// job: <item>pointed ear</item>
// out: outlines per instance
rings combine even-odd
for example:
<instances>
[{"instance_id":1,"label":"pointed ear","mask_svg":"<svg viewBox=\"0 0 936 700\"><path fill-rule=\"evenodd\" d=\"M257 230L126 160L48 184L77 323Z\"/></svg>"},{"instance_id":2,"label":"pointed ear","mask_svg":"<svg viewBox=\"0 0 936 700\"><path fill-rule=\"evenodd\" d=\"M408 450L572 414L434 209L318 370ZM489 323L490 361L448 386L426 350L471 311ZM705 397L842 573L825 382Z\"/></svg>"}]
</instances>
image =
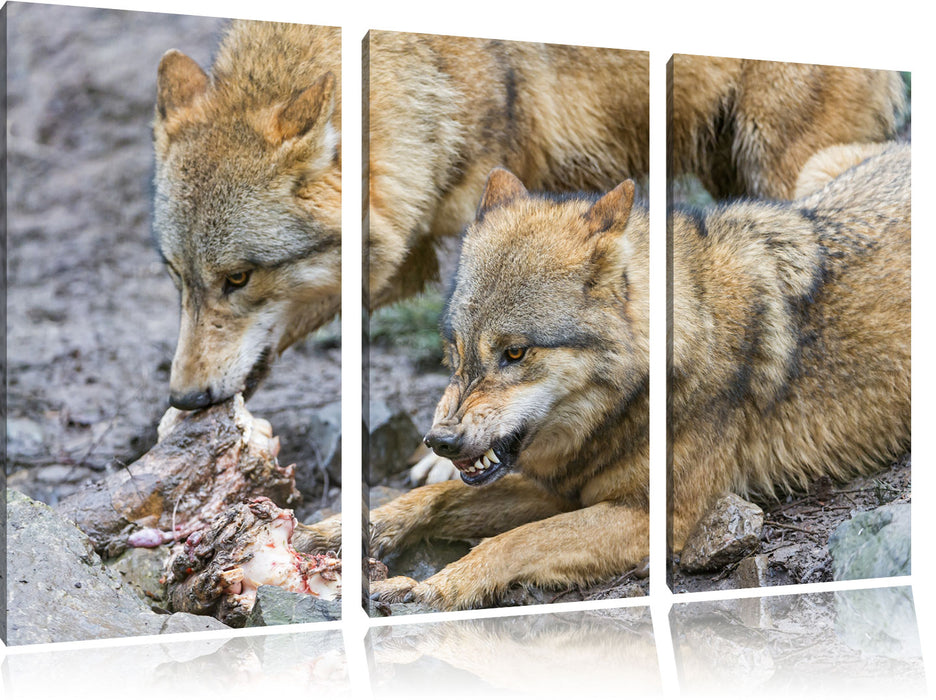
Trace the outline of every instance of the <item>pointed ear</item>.
<instances>
[{"instance_id":1,"label":"pointed ear","mask_svg":"<svg viewBox=\"0 0 936 700\"><path fill-rule=\"evenodd\" d=\"M164 54L159 65L157 75L157 108L160 118L165 119L174 112L192 105L197 98L206 92L209 82L208 77L195 61L179 51L172 49Z\"/></svg>"},{"instance_id":2,"label":"pointed ear","mask_svg":"<svg viewBox=\"0 0 936 700\"><path fill-rule=\"evenodd\" d=\"M527 191L520 180L508 170L499 167L493 169L488 176L484 191L476 213L476 218L480 221L488 211L505 205L519 198L527 195Z\"/></svg>"},{"instance_id":3,"label":"pointed ear","mask_svg":"<svg viewBox=\"0 0 936 700\"><path fill-rule=\"evenodd\" d=\"M634 202L635 187L632 180L626 180L595 202L585 215L586 222L592 235L606 231L616 226L623 226L629 217Z\"/></svg>"},{"instance_id":4,"label":"pointed ear","mask_svg":"<svg viewBox=\"0 0 936 700\"><path fill-rule=\"evenodd\" d=\"M328 72L313 84L290 101L279 113L276 118L276 131L280 142L305 135L319 122L326 122L331 118L335 105L335 99L336 79L332 72Z\"/></svg>"}]
</instances>

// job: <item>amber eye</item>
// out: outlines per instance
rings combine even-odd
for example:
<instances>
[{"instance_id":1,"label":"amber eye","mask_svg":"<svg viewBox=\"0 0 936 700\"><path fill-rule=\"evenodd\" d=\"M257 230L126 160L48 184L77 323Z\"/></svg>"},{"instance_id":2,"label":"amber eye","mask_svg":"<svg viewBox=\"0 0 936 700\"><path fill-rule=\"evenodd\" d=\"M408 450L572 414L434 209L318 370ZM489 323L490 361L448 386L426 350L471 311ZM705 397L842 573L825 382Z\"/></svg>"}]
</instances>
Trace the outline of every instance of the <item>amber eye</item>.
<instances>
[{"instance_id":1,"label":"amber eye","mask_svg":"<svg viewBox=\"0 0 936 700\"><path fill-rule=\"evenodd\" d=\"M246 271L240 271L242 272L233 273L226 276L225 281L225 287L226 291L243 287L246 285L250 277L250 273Z\"/></svg>"},{"instance_id":2,"label":"amber eye","mask_svg":"<svg viewBox=\"0 0 936 700\"><path fill-rule=\"evenodd\" d=\"M515 363L522 359L526 353L527 349L526 347L518 346L513 346L506 349L503 356L505 361L509 363Z\"/></svg>"}]
</instances>

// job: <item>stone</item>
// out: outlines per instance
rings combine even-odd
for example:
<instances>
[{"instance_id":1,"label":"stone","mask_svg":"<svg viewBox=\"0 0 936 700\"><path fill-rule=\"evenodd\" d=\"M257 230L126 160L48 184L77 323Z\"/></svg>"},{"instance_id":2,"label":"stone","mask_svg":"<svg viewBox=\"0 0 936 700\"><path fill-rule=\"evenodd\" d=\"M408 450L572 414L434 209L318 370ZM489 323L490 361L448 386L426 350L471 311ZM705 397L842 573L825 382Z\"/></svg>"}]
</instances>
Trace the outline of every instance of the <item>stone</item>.
<instances>
[{"instance_id":1,"label":"stone","mask_svg":"<svg viewBox=\"0 0 936 700\"><path fill-rule=\"evenodd\" d=\"M421 582L436 573L449 564L467 555L470 550L470 546L468 542L441 540L425 540L417 543L398 554L394 554L385 558L384 562L389 566L390 576L404 575Z\"/></svg>"},{"instance_id":2,"label":"stone","mask_svg":"<svg viewBox=\"0 0 936 700\"><path fill-rule=\"evenodd\" d=\"M741 560L733 574L739 588L754 588L769 585L768 576L768 572L769 568L767 555L763 554L757 554L759 555L749 556Z\"/></svg>"},{"instance_id":3,"label":"stone","mask_svg":"<svg viewBox=\"0 0 936 700\"><path fill-rule=\"evenodd\" d=\"M341 599L327 601L313 595L291 592L275 586L261 585L257 590L257 597L253 608L247 617L244 627L252 627L332 621L341 619Z\"/></svg>"},{"instance_id":4,"label":"stone","mask_svg":"<svg viewBox=\"0 0 936 700\"><path fill-rule=\"evenodd\" d=\"M8 644L12 645L89 640L201 629L229 629L214 619L200 617L196 620L154 613L121 579L119 574L105 566L95 551L89 538L71 522L43 503L35 501L16 491L7 489L8 611Z\"/></svg>"},{"instance_id":5,"label":"stone","mask_svg":"<svg viewBox=\"0 0 936 700\"><path fill-rule=\"evenodd\" d=\"M32 457L41 455L44 447L45 435L41 424L29 418L9 417L6 422L6 433L7 448L10 454Z\"/></svg>"},{"instance_id":6,"label":"stone","mask_svg":"<svg viewBox=\"0 0 936 700\"><path fill-rule=\"evenodd\" d=\"M158 615L158 618L163 622L157 633L168 634L222 630L227 630L231 628L213 617L205 615L199 615L183 612L178 612L167 615Z\"/></svg>"},{"instance_id":7,"label":"stone","mask_svg":"<svg viewBox=\"0 0 936 700\"><path fill-rule=\"evenodd\" d=\"M129 548L116 558L106 562L107 566L118 573L126 584L145 602L151 607L168 608L168 604L165 579L165 565L171 554L168 544L153 548L135 547Z\"/></svg>"},{"instance_id":8,"label":"stone","mask_svg":"<svg viewBox=\"0 0 936 700\"><path fill-rule=\"evenodd\" d=\"M910 503L884 505L874 510L858 513L840 525L829 539L829 550L832 557L833 580L848 580L909 575L911 547L910 536Z\"/></svg>"},{"instance_id":9,"label":"stone","mask_svg":"<svg viewBox=\"0 0 936 700\"><path fill-rule=\"evenodd\" d=\"M369 414L366 418L365 431L367 438L365 455L369 486L374 486L400 474L408 469L408 460L421 442L422 438L411 417L402 409L393 411L383 401L372 401L369 405Z\"/></svg>"},{"instance_id":10,"label":"stone","mask_svg":"<svg viewBox=\"0 0 936 700\"><path fill-rule=\"evenodd\" d=\"M688 538L680 557L680 566L684 571L692 573L717 570L739 561L756 550L759 545L764 518L762 510L757 506L740 498L735 494L727 494L718 500L710 511L698 522Z\"/></svg>"},{"instance_id":11,"label":"stone","mask_svg":"<svg viewBox=\"0 0 936 700\"><path fill-rule=\"evenodd\" d=\"M328 404L319 409L305 421L305 438L310 448L314 450L315 460L297 461L296 470L297 486L302 493L314 493L317 489L317 483L322 480L322 473L326 474L330 486L341 485L341 402L337 401Z\"/></svg>"},{"instance_id":12,"label":"stone","mask_svg":"<svg viewBox=\"0 0 936 700\"><path fill-rule=\"evenodd\" d=\"M369 489L369 508L374 509L386 504L406 493L406 490L387 486L379 485Z\"/></svg>"}]
</instances>

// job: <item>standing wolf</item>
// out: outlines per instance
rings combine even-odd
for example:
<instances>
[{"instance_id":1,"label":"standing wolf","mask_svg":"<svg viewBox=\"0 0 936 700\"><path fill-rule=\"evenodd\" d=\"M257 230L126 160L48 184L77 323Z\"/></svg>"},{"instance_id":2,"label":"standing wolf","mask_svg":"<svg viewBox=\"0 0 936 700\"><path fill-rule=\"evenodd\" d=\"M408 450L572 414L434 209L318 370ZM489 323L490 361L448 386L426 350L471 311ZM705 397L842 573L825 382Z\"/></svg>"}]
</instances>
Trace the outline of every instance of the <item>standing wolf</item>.
<instances>
[{"instance_id":1,"label":"standing wolf","mask_svg":"<svg viewBox=\"0 0 936 700\"><path fill-rule=\"evenodd\" d=\"M331 318L340 308L340 42L338 29L259 22L233 22L223 41L210 76L180 52L168 51L159 66L154 134L156 159L155 232L158 245L182 294L182 323L170 381L171 401L177 408L198 408L256 388L277 354ZM487 173L496 165L508 166L531 187L562 191L609 189L626 177L643 178L649 167L648 54L640 52L381 32L372 32L365 43L367 80L367 303L371 309L415 293L438 274L437 243L459 232L471 218ZM758 100L777 84L767 63L758 71L726 69L723 59L698 59L707 97L678 122L686 130L687 167L749 172L771 180L778 167L798 172L803 161L773 158L746 126L745 159L739 160L707 138L729 114L744 112L747 122L782 134L793 127L813 149L839 141L874 141L889 137L904 101L897 74L810 66L784 67L785 86L814 85L807 101L799 93ZM743 92L744 103L730 100Z\"/></svg>"},{"instance_id":2,"label":"standing wolf","mask_svg":"<svg viewBox=\"0 0 936 700\"><path fill-rule=\"evenodd\" d=\"M437 246L445 237L459 234L472 217L488 173L495 165L512 171L531 189L559 192L607 191L626 178L643 179L649 168L649 75L647 54L627 51L371 31L366 42L367 90L368 236L366 240L369 292L365 298L371 309L421 290L438 273ZM715 196L744 195L790 199L798 173L812 153L837 143L882 141L893 137L906 106L905 87L897 72L697 56L676 56L671 64L668 139L671 174L696 173Z\"/></svg>"},{"instance_id":3,"label":"standing wolf","mask_svg":"<svg viewBox=\"0 0 936 700\"><path fill-rule=\"evenodd\" d=\"M258 22L234 22L222 42L210 78L186 55L170 50L159 64L154 137L156 160L154 219L157 245L182 296L182 321L170 380L171 404L180 409L197 409L226 399L238 392L252 393L277 354L334 316L340 308L340 44L339 29Z\"/></svg>"},{"instance_id":4,"label":"standing wolf","mask_svg":"<svg viewBox=\"0 0 936 700\"><path fill-rule=\"evenodd\" d=\"M568 586L624 572L648 554L648 251L646 210L632 203L633 187L627 182L600 199L529 194L511 174L496 169L489 179L475 223L468 228L443 326L452 376L425 441L440 455L452 459L462 478L418 488L370 513L372 554L380 556L427 537L462 539L487 537L467 555L421 583L402 576L371 584L376 596L393 602L408 595L444 609L476 607L494 602L512 585ZM813 194L794 202L737 202L702 211L676 210L670 215L671 331L668 365L668 434L672 463L669 544L678 553L695 523L722 492L763 493L806 486L818 475L846 478L900 455L910 446L910 147L893 144L879 153L859 144L844 162L858 162ZM335 523L312 526L302 536L314 546L327 547Z\"/></svg>"}]
</instances>

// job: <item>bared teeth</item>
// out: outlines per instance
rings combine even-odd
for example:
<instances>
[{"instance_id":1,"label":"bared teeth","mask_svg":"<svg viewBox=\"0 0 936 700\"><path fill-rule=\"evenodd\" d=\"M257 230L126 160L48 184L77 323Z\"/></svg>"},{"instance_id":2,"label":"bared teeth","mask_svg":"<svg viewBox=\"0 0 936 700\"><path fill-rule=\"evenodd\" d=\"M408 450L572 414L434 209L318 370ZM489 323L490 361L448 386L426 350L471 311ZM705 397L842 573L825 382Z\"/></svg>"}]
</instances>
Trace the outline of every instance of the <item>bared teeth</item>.
<instances>
[{"instance_id":1,"label":"bared teeth","mask_svg":"<svg viewBox=\"0 0 936 700\"><path fill-rule=\"evenodd\" d=\"M500 460L496 455L492 447L485 454L476 459L476 461L471 465L459 468L466 474L471 475L487 470L494 464L499 464Z\"/></svg>"}]
</instances>

